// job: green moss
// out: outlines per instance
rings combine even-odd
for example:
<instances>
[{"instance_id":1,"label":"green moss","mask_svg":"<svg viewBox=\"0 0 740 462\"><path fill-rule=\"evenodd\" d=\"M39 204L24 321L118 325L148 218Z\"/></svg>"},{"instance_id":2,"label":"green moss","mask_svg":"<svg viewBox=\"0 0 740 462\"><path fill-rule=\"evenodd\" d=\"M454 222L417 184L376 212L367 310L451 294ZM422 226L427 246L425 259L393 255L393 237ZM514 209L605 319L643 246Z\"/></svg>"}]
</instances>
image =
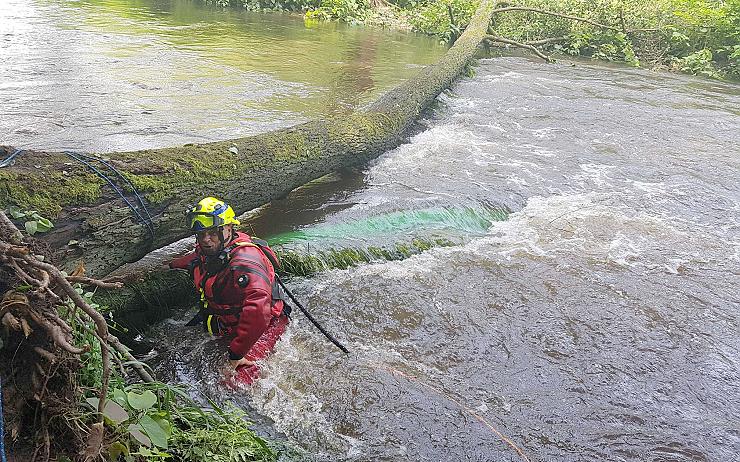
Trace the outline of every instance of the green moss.
<instances>
[{"instance_id":1,"label":"green moss","mask_svg":"<svg viewBox=\"0 0 740 462\"><path fill-rule=\"evenodd\" d=\"M123 173L136 189L141 193L152 203L160 203L172 197L184 183L197 184L204 184L217 179L233 178L243 169L238 168L239 163L235 155L227 149L220 149L216 154L203 149L196 149L186 145L183 153L174 149L168 149L158 154L144 164L137 167L137 173L127 172Z\"/></svg>"},{"instance_id":2,"label":"green moss","mask_svg":"<svg viewBox=\"0 0 740 462\"><path fill-rule=\"evenodd\" d=\"M345 269L357 266L361 264L376 261L391 261L402 260L435 247L446 247L456 245L451 241L444 239L427 240L423 239L414 239L410 244L404 243L398 243L389 248L379 247L332 249L311 254L306 254L278 247L274 248L281 263L281 273L296 276L308 276L331 269Z\"/></svg>"},{"instance_id":3,"label":"green moss","mask_svg":"<svg viewBox=\"0 0 740 462\"><path fill-rule=\"evenodd\" d=\"M27 210L37 210L42 216L57 217L63 206L68 205L93 202L100 198L101 193L100 189L103 184L103 180L94 175L83 172L67 175L62 172L51 172L45 171L36 175L24 175L14 172L0 172L0 207L15 205Z\"/></svg>"}]
</instances>

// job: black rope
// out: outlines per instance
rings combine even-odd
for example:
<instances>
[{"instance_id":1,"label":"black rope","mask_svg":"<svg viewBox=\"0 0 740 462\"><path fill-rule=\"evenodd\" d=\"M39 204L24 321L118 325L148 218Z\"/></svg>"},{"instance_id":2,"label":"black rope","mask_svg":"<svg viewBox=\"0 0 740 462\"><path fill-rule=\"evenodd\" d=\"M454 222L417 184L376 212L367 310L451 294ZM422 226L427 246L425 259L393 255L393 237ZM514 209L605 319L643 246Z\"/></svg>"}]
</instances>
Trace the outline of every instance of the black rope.
<instances>
[{"instance_id":1,"label":"black rope","mask_svg":"<svg viewBox=\"0 0 740 462\"><path fill-rule=\"evenodd\" d=\"M348 349L345 347L323 328L302 305L294 296L278 276L277 273L275 276L279 284L285 291L292 301L296 304L303 314L307 317L310 322L320 330L322 334L328 338L332 343L345 353L349 353Z\"/></svg>"},{"instance_id":2,"label":"black rope","mask_svg":"<svg viewBox=\"0 0 740 462\"><path fill-rule=\"evenodd\" d=\"M90 168L95 174L108 183L111 187L135 214L141 224L147 228L153 240L154 237L154 231L152 223L152 218L138 191L129 180L124 177L115 167L106 161L100 158L66 150L65 154ZM86 160L99 162L114 173L131 188L141 208L146 216L146 219L139 210L125 195L122 189L111 180L112 179Z\"/></svg>"},{"instance_id":3,"label":"black rope","mask_svg":"<svg viewBox=\"0 0 740 462\"><path fill-rule=\"evenodd\" d=\"M0 168L3 168L9 166L17 155L19 155L25 151L21 149L15 149L15 151L7 158L1 162L0 163Z\"/></svg>"}]
</instances>

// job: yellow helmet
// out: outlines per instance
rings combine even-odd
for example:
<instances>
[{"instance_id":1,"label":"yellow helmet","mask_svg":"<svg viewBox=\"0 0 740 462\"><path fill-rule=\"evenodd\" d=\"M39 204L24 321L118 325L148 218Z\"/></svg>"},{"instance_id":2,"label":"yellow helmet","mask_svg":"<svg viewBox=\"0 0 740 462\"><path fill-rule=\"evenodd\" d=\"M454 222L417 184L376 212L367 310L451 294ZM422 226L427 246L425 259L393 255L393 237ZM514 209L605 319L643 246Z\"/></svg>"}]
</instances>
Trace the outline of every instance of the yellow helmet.
<instances>
[{"instance_id":1,"label":"yellow helmet","mask_svg":"<svg viewBox=\"0 0 740 462\"><path fill-rule=\"evenodd\" d=\"M194 208L187 213L187 223L190 230L194 233L207 229L218 227L230 224L240 225L240 223L235 217L235 213L231 207L219 199L212 197L206 197L199 202Z\"/></svg>"}]
</instances>

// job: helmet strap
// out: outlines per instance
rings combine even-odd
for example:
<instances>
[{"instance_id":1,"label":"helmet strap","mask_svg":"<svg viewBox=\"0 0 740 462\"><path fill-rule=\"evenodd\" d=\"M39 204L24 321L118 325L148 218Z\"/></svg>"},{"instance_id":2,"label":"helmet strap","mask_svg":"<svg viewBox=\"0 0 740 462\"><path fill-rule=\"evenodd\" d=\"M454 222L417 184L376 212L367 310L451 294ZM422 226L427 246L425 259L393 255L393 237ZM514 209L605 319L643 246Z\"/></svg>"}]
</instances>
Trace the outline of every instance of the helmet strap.
<instances>
[{"instance_id":1,"label":"helmet strap","mask_svg":"<svg viewBox=\"0 0 740 462\"><path fill-rule=\"evenodd\" d=\"M225 247L225 240L223 236L223 232L224 228L223 226L219 226L218 229L218 236L220 244L219 247L219 251L223 251Z\"/></svg>"}]
</instances>

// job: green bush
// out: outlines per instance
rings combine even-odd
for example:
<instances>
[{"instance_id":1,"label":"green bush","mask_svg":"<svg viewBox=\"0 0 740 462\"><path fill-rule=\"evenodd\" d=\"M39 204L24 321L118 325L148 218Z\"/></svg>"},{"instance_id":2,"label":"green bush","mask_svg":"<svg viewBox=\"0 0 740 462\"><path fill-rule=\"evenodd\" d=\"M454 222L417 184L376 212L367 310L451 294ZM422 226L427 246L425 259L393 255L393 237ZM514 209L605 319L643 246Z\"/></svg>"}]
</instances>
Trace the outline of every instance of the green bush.
<instances>
[{"instance_id":1,"label":"green bush","mask_svg":"<svg viewBox=\"0 0 740 462\"><path fill-rule=\"evenodd\" d=\"M321 0L319 5L315 8L309 9L306 13L306 19L313 19L328 20L335 19L350 23L357 23L361 22L367 17L370 7L366 0Z\"/></svg>"},{"instance_id":2,"label":"green bush","mask_svg":"<svg viewBox=\"0 0 740 462\"><path fill-rule=\"evenodd\" d=\"M462 33L469 22L478 5L479 1L463 0L442 0L440 1L422 2L411 4L412 13L409 21L416 31L431 35L439 36L443 42L452 42Z\"/></svg>"},{"instance_id":3,"label":"green bush","mask_svg":"<svg viewBox=\"0 0 740 462\"><path fill-rule=\"evenodd\" d=\"M515 41L524 42L562 36L561 42L554 42L541 46L546 51L626 63L637 67L641 61L650 65L669 66L684 72L711 77L740 77L740 0L516 0L506 6L522 6L576 16L617 29L613 30L597 27L589 23L534 12L512 11L495 14L492 21L492 29L495 34ZM444 0L433 2L412 3L411 23L416 31L438 36L445 41L452 40L463 30L478 3L473 0ZM450 20L449 8L454 12Z\"/></svg>"}]
</instances>

